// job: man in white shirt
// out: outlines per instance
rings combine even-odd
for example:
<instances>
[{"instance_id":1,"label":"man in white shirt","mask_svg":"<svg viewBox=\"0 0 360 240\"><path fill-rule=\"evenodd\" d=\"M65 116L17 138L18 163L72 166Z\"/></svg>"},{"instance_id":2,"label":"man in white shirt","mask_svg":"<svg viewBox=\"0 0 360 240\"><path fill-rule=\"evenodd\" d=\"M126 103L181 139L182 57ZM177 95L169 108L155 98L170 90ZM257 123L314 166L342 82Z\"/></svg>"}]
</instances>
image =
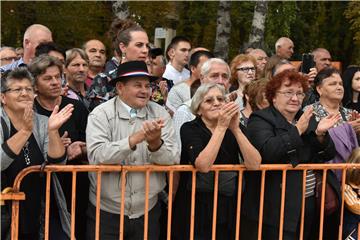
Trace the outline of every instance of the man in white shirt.
<instances>
[{"instance_id":1,"label":"man in white shirt","mask_svg":"<svg viewBox=\"0 0 360 240\"><path fill-rule=\"evenodd\" d=\"M169 62L166 66L166 69L163 77L167 79L171 80L176 84L182 82L190 77L190 71L185 68L189 60L190 53L191 47L190 41L185 37L179 36L175 36L172 40L167 49L166 54Z\"/></svg>"}]
</instances>

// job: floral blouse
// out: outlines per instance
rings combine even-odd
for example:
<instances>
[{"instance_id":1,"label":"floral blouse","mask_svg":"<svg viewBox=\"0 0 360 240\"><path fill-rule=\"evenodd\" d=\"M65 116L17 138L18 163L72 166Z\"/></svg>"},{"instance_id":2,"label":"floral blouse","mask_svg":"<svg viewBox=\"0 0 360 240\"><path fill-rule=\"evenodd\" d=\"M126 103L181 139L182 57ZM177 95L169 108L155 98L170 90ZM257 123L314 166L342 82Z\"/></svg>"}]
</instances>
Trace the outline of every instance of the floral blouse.
<instances>
[{"instance_id":1,"label":"floral blouse","mask_svg":"<svg viewBox=\"0 0 360 240\"><path fill-rule=\"evenodd\" d=\"M322 106L320 102L315 102L317 103L312 104L313 110L316 121L318 122L322 119L328 116L329 114L324 107L325 106ZM340 111L342 117L339 120L334 126L335 127L336 127L346 122L351 120L352 114L354 110L350 109L340 106L339 112ZM305 108L306 110L306 107Z\"/></svg>"}]
</instances>

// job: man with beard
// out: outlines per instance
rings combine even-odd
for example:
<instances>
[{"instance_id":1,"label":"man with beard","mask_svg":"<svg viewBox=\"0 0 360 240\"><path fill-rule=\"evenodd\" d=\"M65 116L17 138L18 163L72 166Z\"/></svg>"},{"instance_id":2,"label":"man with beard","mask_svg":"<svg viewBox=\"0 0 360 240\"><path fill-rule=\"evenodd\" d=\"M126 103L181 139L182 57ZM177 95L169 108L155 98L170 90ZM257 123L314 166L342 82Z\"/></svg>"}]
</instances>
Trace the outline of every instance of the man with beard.
<instances>
[{"instance_id":1,"label":"man with beard","mask_svg":"<svg viewBox=\"0 0 360 240\"><path fill-rule=\"evenodd\" d=\"M83 103L87 110L89 108L89 102L86 97L86 86L85 82L88 74L89 68L89 60L85 52L81 49L77 48L74 48L67 51L66 52L65 70L66 80L68 84L69 89L67 95L70 98L78 100Z\"/></svg>"},{"instance_id":2,"label":"man with beard","mask_svg":"<svg viewBox=\"0 0 360 240\"><path fill-rule=\"evenodd\" d=\"M67 159L69 164L76 165L87 164L86 148L85 143L85 133L87 122L88 111L80 102L61 95L61 86L62 64L57 58L47 55L41 55L33 60L29 67L30 71L34 77L35 81L34 88L37 95L35 99L34 104L37 113L50 117L55 107L59 105L59 110L71 103L74 107L72 115L59 129L59 133L66 148ZM86 204L82 204L88 201L88 182L87 173L77 173L76 210L76 239L84 239L85 229L85 222L81 220L85 218ZM57 174L65 195L67 203L68 211L71 212L71 201L72 177L72 173Z\"/></svg>"}]
</instances>

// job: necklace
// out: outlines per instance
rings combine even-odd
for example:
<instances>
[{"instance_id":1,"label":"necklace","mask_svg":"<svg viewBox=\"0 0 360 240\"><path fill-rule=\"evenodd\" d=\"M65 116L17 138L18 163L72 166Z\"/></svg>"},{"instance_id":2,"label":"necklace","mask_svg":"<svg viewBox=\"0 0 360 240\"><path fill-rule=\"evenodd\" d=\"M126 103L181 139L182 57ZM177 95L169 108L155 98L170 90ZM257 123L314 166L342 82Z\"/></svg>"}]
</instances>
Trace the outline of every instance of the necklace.
<instances>
[{"instance_id":1,"label":"necklace","mask_svg":"<svg viewBox=\"0 0 360 240\"><path fill-rule=\"evenodd\" d=\"M23 148L24 157L26 165L28 165L28 167L31 163L29 155L29 150L28 148L29 142L28 140Z\"/></svg>"}]
</instances>

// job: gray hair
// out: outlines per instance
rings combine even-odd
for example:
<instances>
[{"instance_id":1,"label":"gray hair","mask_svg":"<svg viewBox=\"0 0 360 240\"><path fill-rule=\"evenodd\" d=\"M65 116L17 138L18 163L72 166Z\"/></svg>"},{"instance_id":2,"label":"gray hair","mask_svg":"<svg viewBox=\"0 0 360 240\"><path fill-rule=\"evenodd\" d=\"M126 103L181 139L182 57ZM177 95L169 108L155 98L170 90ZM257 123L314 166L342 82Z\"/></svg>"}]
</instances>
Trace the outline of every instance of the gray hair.
<instances>
[{"instance_id":1,"label":"gray hair","mask_svg":"<svg viewBox=\"0 0 360 240\"><path fill-rule=\"evenodd\" d=\"M1 73L1 93L3 93L7 91L8 90L8 86L10 81L22 81L23 79L27 79L31 84L33 87L34 83L34 79L33 77L26 67L17 67L10 71L10 70L3 73Z\"/></svg>"},{"instance_id":2,"label":"gray hair","mask_svg":"<svg viewBox=\"0 0 360 240\"><path fill-rule=\"evenodd\" d=\"M204 96L211 90L209 89L215 88L219 89L224 96L225 96L226 92L224 86L214 83L204 83L206 84L201 84L199 88L197 90L192 98L190 109L193 114L196 115L200 107L200 105L204 99Z\"/></svg>"},{"instance_id":3,"label":"gray hair","mask_svg":"<svg viewBox=\"0 0 360 240\"><path fill-rule=\"evenodd\" d=\"M16 52L15 49L15 48L7 46L4 46L0 48L0 52L4 50L8 49L14 52Z\"/></svg>"},{"instance_id":4,"label":"gray hair","mask_svg":"<svg viewBox=\"0 0 360 240\"><path fill-rule=\"evenodd\" d=\"M35 79L35 84L38 77L39 76L45 73L47 68L54 66L58 67L61 75L63 72L63 66L60 60L55 57L43 54L44 55L41 55L32 60L31 64L29 65L29 69Z\"/></svg>"},{"instance_id":5,"label":"gray hair","mask_svg":"<svg viewBox=\"0 0 360 240\"><path fill-rule=\"evenodd\" d=\"M287 42L292 42L293 44L293 41L289 38L285 37L281 37L276 41L275 46L275 50L277 49L286 42L289 41Z\"/></svg>"},{"instance_id":6,"label":"gray hair","mask_svg":"<svg viewBox=\"0 0 360 240\"><path fill-rule=\"evenodd\" d=\"M226 66L229 75L230 77L231 73L229 65L223 60L219 58L211 58L208 60L202 65L201 70L201 74L202 76L206 76L208 75L213 64L221 64Z\"/></svg>"},{"instance_id":7,"label":"gray hair","mask_svg":"<svg viewBox=\"0 0 360 240\"><path fill-rule=\"evenodd\" d=\"M67 50L66 53L65 67L69 67L68 66L78 55L84 60L88 63L89 63L89 59L86 53L83 49L77 48L74 48Z\"/></svg>"}]
</instances>

